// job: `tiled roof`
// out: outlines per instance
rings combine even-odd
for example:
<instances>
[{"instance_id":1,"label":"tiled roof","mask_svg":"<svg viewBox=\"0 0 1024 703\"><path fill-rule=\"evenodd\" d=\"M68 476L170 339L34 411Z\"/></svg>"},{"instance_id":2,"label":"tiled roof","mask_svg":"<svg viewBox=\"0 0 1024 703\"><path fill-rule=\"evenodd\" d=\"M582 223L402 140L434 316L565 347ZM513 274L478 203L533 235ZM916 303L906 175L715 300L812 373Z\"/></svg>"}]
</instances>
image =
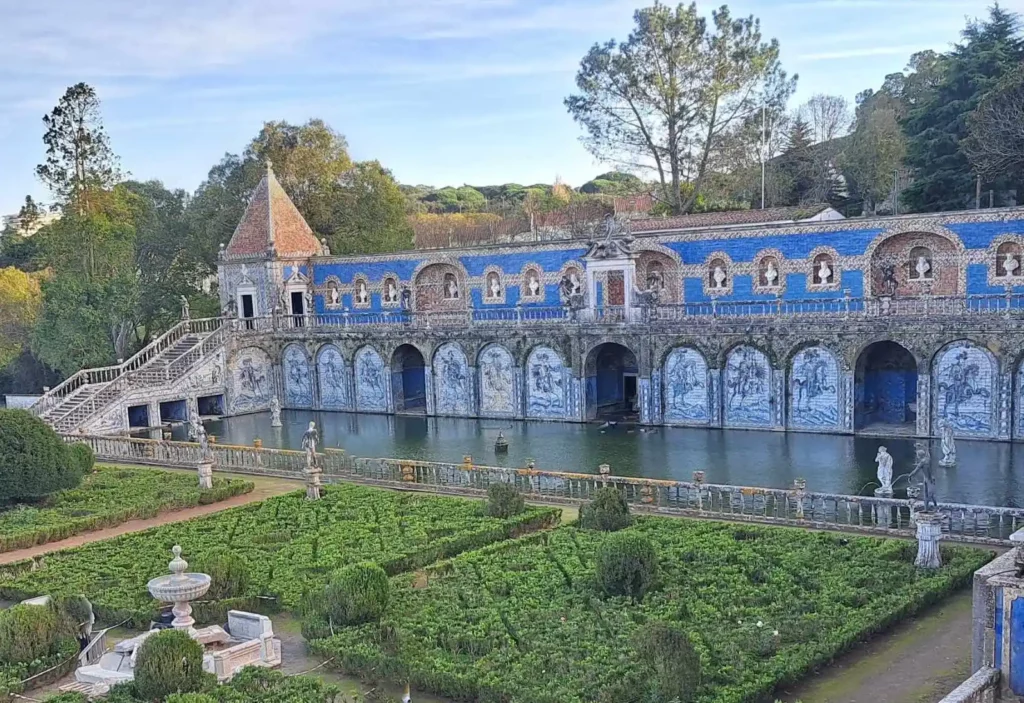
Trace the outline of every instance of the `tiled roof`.
<instances>
[{"instance_id":1,"label":"tiled roof","mask_svg":"<svg viewBox=\"0 0 1024 703\"><path fill-rule=\"evenodd\" d=\"M241 257L262 255L272 248L278 256L308 257L322 254L322 247L309 226L282 187L268 164L267 173L256 188L242 218L225 250L226 256Z\"/></svg>"},{"instance_id":2,"label":"tiled roof","mask_svg":"<svg viewBox=\"0 0 1024 703\"><path fill-rule=\"evenodd\" d=\"M705 213L698 213L672 217L650 218L631 220L631 232L657 231L721 226L786 222L796 222L814 217L829 207L828 203L817 205L784 207Z\"/></svg>"}]
</instances>

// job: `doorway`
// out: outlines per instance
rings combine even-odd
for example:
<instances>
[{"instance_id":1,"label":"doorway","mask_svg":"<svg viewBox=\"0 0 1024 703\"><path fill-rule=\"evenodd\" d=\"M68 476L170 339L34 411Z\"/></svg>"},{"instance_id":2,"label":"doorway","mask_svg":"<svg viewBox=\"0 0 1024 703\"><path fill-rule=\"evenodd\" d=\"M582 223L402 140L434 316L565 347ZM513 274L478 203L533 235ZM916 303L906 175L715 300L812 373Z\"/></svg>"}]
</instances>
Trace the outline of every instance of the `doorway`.
<instances>
[{"instance_id":1,"label":"doorway","mask_svg":"<svg viewBox=\"0 0 1024 703\"><path fill-rule=\"evenodd\" d=\"M304 304L304 295L302 291L293 291L290 293L291 313L294 326L299 327L303 326L303 317L305 313Z\"/></svg>"},{"instance_id":2,"label":"doorway","mask_svg":"<svg viewBox=\"0 0 1024 703\"><path fill-rule=\"evenodd\" d=\"M623 345L608 342L597 346L588 354L585 366L586 382L586 419L595 419L632 421L638 418L638 370L635 354Z\"/></svg>"},{"instance_id":3,"label":"doorway","mask_svg":"<svg viewBox=\"0 0 1024 703\"><path fill-rule=\"evenodd\" d=\"M252 294L243 294L240 296L241 302L241 315L245 323L246 329L254 329L253 319L255 315L254 304L254 298Z\"/></svg>"},{"instance_id":4,"label":"doorway","mask_svg":"<svg viewBox=\"0 0 1024 703\"><path fill-rule=\"evenodd\" d=\"M916 432L918 375L916 360L906 348L893 341L881 341L870 345L862 352L857 362L855 374L855 429L873 432L884 432L890 434L912 434Z\"/></svg>"},{"instance_id":5,"label":"doorway","mask_svg":"<svg viewBox=\"0 0 1024 703\"><path fill-rule=\"evenodd\" d=\"M425 362L422 353L415 347L409 344L403 344L398 347L393 354L391 363L392 385L395 413L401 413L426 414Z\"/></svg>"}]
</instances>

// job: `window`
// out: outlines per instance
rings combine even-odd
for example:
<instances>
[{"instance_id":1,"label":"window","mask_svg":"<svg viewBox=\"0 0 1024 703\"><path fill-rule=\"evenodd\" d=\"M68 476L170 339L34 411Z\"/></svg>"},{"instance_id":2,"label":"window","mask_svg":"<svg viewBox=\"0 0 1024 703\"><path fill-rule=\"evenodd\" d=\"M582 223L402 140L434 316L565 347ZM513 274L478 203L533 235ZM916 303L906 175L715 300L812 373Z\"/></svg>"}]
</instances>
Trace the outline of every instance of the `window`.
<instances>
[{"instance_id":1,"label":"window","mask_svg":"<svg viewBox=\"0 0 1024 703\"><path fill-rule=\"evenodd\" d=\"M909 279L913 281L931 281L934 277L933 257L930 249L922 246L918 246L911 249L908 263L909 273Z\"/></svg>"},{"instance_id":2,"label":"window","mask_svg":"<svg viewBox=\"0 0 1024 703\"><path fill-rule=\"evenodd\" d=\"M998 247L996 257L996 276L1000 278L1011 278L1021 276L1021 246L1015 242L1005 242Z\"/></svg>"}]
</instances>

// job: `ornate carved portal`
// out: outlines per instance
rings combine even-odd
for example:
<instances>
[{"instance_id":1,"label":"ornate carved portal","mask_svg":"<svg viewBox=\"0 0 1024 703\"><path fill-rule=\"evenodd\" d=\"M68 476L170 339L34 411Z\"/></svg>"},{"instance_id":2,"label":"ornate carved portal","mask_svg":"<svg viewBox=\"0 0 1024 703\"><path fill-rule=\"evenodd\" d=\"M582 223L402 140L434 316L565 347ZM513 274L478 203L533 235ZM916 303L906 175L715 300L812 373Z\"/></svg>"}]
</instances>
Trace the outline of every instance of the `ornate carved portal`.
<instances>
[{"instance_id":1,"label":"ornate carved portal","mask_svg":"<svg viewBox=\"0 0 1024 703\"><path fill-rule=\"evenodd\" d=\"M438 263L429 265L417 274L414 281L416 310L422 312L464 310L467 306L468 293L461 272L451 264Z\"/></svg>"}]
</instances>

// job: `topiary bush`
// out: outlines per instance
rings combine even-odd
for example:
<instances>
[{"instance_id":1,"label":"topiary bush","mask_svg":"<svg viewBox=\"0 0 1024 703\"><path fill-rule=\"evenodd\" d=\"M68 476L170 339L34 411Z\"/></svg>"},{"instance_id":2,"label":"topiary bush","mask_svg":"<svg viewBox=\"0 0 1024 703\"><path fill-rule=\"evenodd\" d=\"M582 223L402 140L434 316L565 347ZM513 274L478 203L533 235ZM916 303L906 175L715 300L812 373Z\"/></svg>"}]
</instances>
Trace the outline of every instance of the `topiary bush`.
<instances>
[{"instance_id":1,"label":"topiary bush","mask_svg":"<svg viewBox=\"0 0 1024 703\"><path fill-rule=\"evenodd\" d=\"M693 700L701 680L701 665L699 655L693 646L687 634L679 627L663 621L656 620L645 624L633 634L633 646L638 653L640 662L654 670L653 680L656 690L656 700L689 703Z\"/></svg>"},{"instance_id":2,"label":"topiary bush","mask_svg":"<svg viewBox=\"0 0 1024 703\"><path fill-rule=\"evenodd\" d=\"M488 488L487 514L492 517L505 519L522 513L525 509L525 501L513 484L504 482L492 483Z\"/></svg>"},{"instance_id":3,"label":"topiary bush","mask_svg":"<svg viewBox=\"0 0 1024 703\"><path fill-rule=\"evenodd\" d=\"M629 511L629 507L622 494L616 489L612 487L604 487L597 490L592 501L580 510L579 526L585 529L608 531L616 531L629 526L633 523L633 518Z\"/></svg>"},{"instance_id":4,"label":"topiary bush","mask_svg":"<svg viewBox=\"0 0 1024 703\"><path fill-rule=\"evenodd\" d=\"M135 686L138 696L147 701L162 701L172 693L187 693L200 691L209 685L211 676L202 671L203 647L183 631L169 629L161 631L145 640L139 649L135 670Z\"/></svg>"},{"instance_id":5,"label":"topiary bush","mask_svg":"<svg viewBox=\"0 0 1024 703\"><path fill-rule=\"evenodd\" d=\"M78 467L79 473L83 476L91 472L95 463L95 455L91 447L84 443L74 443L68 447L73 459Z\"/></svg>"},{"instance_id":6,"label":"topiary bush","mask_svg":"<svg viewBox=\"0 0 1024 703\"><path fill-rule=\"evenodd\" d=\"M599 546L596 553L596 573L598 584L607 596L628 596L637 601L641 600L654 583L657 571L657 554L651 541L643 535L632 532L618 532L607 537Z\"/></svg>"},{"instance_id":7,"label":"topiary bush","mask_svg":"<svg viewBox=\"0 0 1024 703\"><path fill-rule=\"evenodd\" d=\"M197 571L211 575L211 585L206 597L212 600L221 600L244 595L249 582L249 565L246 559L227 548L214 549L199 561Z\"/></svg>"},{"instance_id":8,"label":"topiary bush","mask_svg":"<svg viewBox=\"0 0 1024 703\"><path fill-rule=\"evenodd\" d=\"M383 614L390 598L390 585L386 572L377 564L370 562L362 562L345 567L335 572L331 577L324 591L324 609L334 625L346 626L359 624L378 620Z\"/></svg>"},{"instance_id":9,"label":"topiary bush","mask_svg":"<svg viewBox=\"0 0 1024 703\"><path fill-rule=\"evenodd\" d=\"M76 459L70 449L46 423L25 410L0 409L0 503L39 499L57 491L76 487L82 479L81 459Z\"/></svg>"},{"instance_id":10,"label":"topiary bush","mask_svg":"<svg viewBox=\"0 0 1024 703\"><path fill-rule=\"evenodd\" d=\"M57 652L59 640L71 636L70 628L56 608L48 606L18 604L0 612L0 665L27 663L42 659Z\"/></svg>"}]
</instances>

